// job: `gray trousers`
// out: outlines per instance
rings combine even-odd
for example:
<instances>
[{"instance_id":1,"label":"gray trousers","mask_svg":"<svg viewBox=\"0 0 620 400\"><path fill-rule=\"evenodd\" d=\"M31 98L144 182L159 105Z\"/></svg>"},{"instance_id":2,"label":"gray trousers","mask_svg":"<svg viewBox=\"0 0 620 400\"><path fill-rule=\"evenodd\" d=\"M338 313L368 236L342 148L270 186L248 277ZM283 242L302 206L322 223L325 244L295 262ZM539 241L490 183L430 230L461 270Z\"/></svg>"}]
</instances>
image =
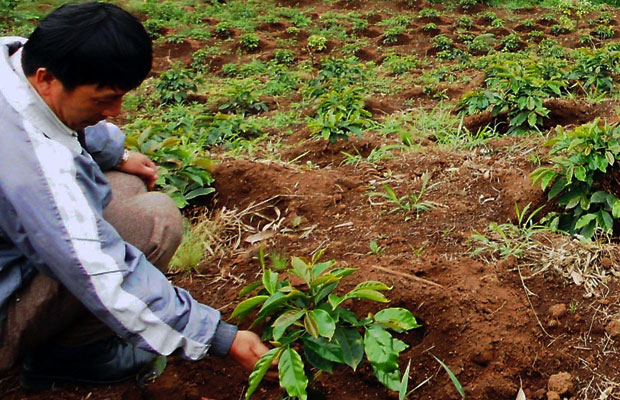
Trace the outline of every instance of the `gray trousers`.
<instances>
[{"instance_id":1,"label":"gray trousers","mask_svg":"<svg viewBox=\"0 0 620 400\"><path fill-rule=\"evenodd\" d=\"M9 302L7 317L0 327L0 370L9 369L18 361L25 351L31 350L50 340L65 345L75 345L86 344L113 335L112 331L96 318L66 289L57 281L38 273L30 283L21 289ZM105 173L111 185L113 200L105 209L103 216L116 229L123 239L140 249L158 269L165 271L182 238L183 232L182 218L178 209L170 197L162 193L148 192L142 180L135 176L116 171Z\"/></svg>"}]
</instances>

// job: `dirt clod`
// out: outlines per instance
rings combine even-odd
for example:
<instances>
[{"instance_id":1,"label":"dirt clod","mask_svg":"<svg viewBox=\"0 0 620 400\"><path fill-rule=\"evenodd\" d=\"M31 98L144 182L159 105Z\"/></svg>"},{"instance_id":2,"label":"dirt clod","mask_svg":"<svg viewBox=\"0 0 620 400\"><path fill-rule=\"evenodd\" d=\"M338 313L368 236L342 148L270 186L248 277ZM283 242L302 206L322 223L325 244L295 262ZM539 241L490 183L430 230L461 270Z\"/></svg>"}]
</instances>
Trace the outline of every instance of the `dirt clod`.
<instances>
[{"instance_id":1,"label":"dirt clod","mask_svg":"<svg viewBox=\"0 0 620 400\"><path fill-rule=\"evenodd\" d=\"M613 339L620 337L620 320L613 320L606 326L605 330Z\"/></svg>"},{"instance_id":2,"label":"dirt clod","mask_svg":"<svg viewBox=\"0 0 620 400\"><path fill-rule=\"evenodd\" d=\"M571 394L574 388L571 374L566 372L562 372L557 374L552 375L549 379L548 388L551 392L555 392L560 395L564 395Z\"/></svg>"},{"instance_id":3,"label":"dirt clod","mask_svg":"<svg viewBox=\"0 0 620 400\"><path fill-rule=\"evenodd\" d=\"M550 392L547 392L547 396L546 399L549 400L561 400L561 399L560 395L556 392L552 391L548 391Z\"/></svg>"},{"instance_id":4,"label":"dirt clod","mask_svg":"<svg viewBox=\"0 0 620 400\"><path fill-rule=\"evenodd\" d=\"M549 313L552 318L554 318L558 319L562 317L566 314L567 309L565 304L555 304L549 308Z\"/></svg>"}]
</instances>

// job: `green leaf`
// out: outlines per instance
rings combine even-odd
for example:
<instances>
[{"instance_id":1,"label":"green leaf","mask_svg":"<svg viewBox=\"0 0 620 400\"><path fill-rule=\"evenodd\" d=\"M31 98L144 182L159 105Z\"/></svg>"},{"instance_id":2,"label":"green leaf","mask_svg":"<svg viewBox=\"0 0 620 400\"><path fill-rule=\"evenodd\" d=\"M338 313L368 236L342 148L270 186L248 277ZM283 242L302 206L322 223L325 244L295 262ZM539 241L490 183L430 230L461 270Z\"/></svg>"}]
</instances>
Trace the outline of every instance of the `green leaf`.
<instances>
[{"instance_id":1,"label":"green leaf","mask_svg":"<svg viewBox=\"0 0 620 400\"><path fill-rule=\"evenodd\" d=\"M590 214L586 214L580 217L577 221L575 225L575 229L579 229L587 225L592 221L596 220L596 214L592 213Z\"/></svg>"},{"instance_id":2,"label":"green leaf","mask_svg":"<svg viewBox=\"0 0 620 400\"><path fill-rule=\"evenodd\" d=\"M593 221L587 225L583 228L581 229L580 234L587 239L589 239L593 236L595 228L596 228L596 223L597 222Z\"/></svg>"},{"instance_id":3,"label":"green leaf","mask_svg":"<svg viewBox=\"0 0 620 400\"><path fill-rule=\"evenodd\" d=\"M250 398L255 391L262 380L268 371L273 361L279 357L283 349L282 347L277 347L268 351L262 355L255 365L253 370L249 377L249 385L245 397L246 400Z\"/></svg>"},{"instance_id":4,"label":"green leaf","mask_svg":"<svg viewBox=\"0 0 620 400\"><path fill-rule=\"evenodd\" d=\"M600 219L599 223L607 232L611 232L613 228L613 219L611 215L606 211L605 210L601 210L599 211Z\"/></svg>"},{"instance_id":5,"label":"green leaf","mask_svg":"<svg viewBox=\"0 0 620 400\"><path fill-rule=\"evenodd\" d=\"M256 296L246 300L242 302L236 307L231 316L231 318L238 317L240 320L243 319L257 307L262 303L266 301L270 296L261 295L260 296Z\"/></svg>"},{"instance_id":6,"label":"green leaf","mask_svg":"<svg viewBox=\"0 0 620 400\"><path fill-rule=\"evenodd\" d=\"M243 297L255 290L263 285L261 280L257 280L247 285L241 289L239 293L239 297Z\"/></svg>"},{"instance_id":7,"label":"green leaf","mask_svg":"<svg viewBox=\"0 0 620 400\"><path fill-rule=\"evenodd\" d=\"M400 371L397 369L389 371L386 371L374 365L372 365L373 372L379 381L390 390L398 392L401 387L401 378Z\"/></svg>"},{"instance_id":8,"label":"green leaf","mask_svg":"<svg viewBox=\"0 0 620 400\"><path fill-rule=\"evenodd\" d=\"M302 338L304 345L319 355L323 358L328 360L334 362L342 364L344 361L342 350L336 343L328 341L328 340L322 337L314 338L306 336Z\"/></svg>"},{"instance_id":9,"label":"green leaf","mask_svg":"<svg viewBox=\"0 0 620 400\"><path fill-rule=\"evenodd\" d=\"M399 400L404 400L406 397L408 385L411 362L411 359L410 359L407 366L402 378L400 385L399 392Z\"/></svg>"},{"instance_id":10,"label":"green leaf","mask_svg":"<svg viewBox=\"0 0 620 400\"><path fill-rule=\"evenodd\" d=\"M409 330L415 328L420 327L413 315L409 310L402 308L388 308L378 312L374 317L375 321L385 327L390 329L401 330Z\"/></svg>"},{"instance_id":11,"label":"green leaf","mask_svg":"<svg viewBox=\"0 0 620 400\"><path fill-rule=\"evenodd\" d=\"M308 316L315 321L318 329L318 334L330 340L335 332L336 326L335 322L328 312L324 310L320 309L314 309L308 313Z\"/></svg>"},{"instance_id":12,"label":"green leaf","mask_svg":"<svg viewBox=\"0 0 620 400\"><path fill-rule=\"evenodd\" d=\"M536 113L532 112L528 114L528 123L530 127L535 127L537 123L538 117Z\"/></svg>"},{"instance_id":13,"label":"green leaf","mask_svg":"<svg viewBox=\"0 0 620 400\"><path fill-rule=\"evenodd\" d=\"M608 193L604 191L598 191L591 195L590 202L593 203L601 203L605 202L608 196Z\"/></svg>"},{"instance_id":14,"label":"green leaf","mask_svg":"<svg viewBox=\"0 0 620 400\"><path fill-rule=\"evenodd\" d=\"M305 310L292 310L284 313L277 318L272 325L273 331L273 339L277 341L282 337L287 328L298 320L305 314Z\"/></svg>"},{"instance_id":15,"label":"green leaf","mask_svg":"<svg viewBox=\"0 0 620 400\"><path fill-rule=\"evenodd\" d=\"M392 371L398 368L398 353L394 350L392 341L393 339L392 335L387 331L376 325L372 325L366 329L364 340L364 350L369 361L375 366L384 371Z\"/></svg>"},{"instance_id":16,"label":"green leaf","mask_svg":"<svg viewBox=\"0 0 620 400\"><path fill-rule=\"evenodd\" d=\"M462 386L458 379L446 364L441 360L435 356L431 354L440 364L448 374L450 378L458 393L461 395L462 399L465 399L466 396Z\"/></svg>"},{"instance_id":17,"label":"green leaf","mask_svg":"<svg viewBox=\"0 0 620 400\"><path fill-rule=\"evenodd\" d=\"M380 290L391 290L391 287L390 287L383 283L379 281L364 281L366 282L362 282L356 286L353 290L354 291L361 290L359 289Z\"/></svg>"},{"instance_id":18,"label":"green leaf","mask_svg":"<svg viewBox=\"0 0 620 400\"><path fill-rule=\"evenodd\" d=\"M186 194L185 197L186 200L189 200L215 192L215 189L210 187L206 188L205 187L197 189L196 189Z\"/></svg>"},{"instance_id":19,"label":"green leaf","mask_svg":"<svg viewBox=\"0 0 620 400\"><path fill-rule=\"evenodd\" d=\"M612 214L614 218L620 218L620 199L616 199L612 207Z\"/></svg>"},{"instance_id":20,"label":"green leaf","mask_svg":"<svg viewBox=\"0 0 620 400\"><path fill-rule=\"evenodd\" d=\"M312 274L313 278L316 278L320 276L323 272L329 269L334 265L336 264L336 261L332 260L330 261L329 261L317 264L312 268Z\"/></svg>"},{"instance_id":21,"label":"green leaf","mask_svg":"<svg viewBox=\"0 0 620 400\"><path fill-rule=\"evenodd\" d=\"M318 323L309 313L305 313L304 320L304 326L306 330L313 338L317 338L321 335L319 335L319 330Z\"/></svg>"},{"instance_id":22,"label":"green leaf","mask_svg":"<svg viewBox=\"0 0 620 400\"><path fill-rule=\"evenodd\" d=\"M585 181L586 177L586 171L585 167L581 166L580 166L575 169L574 174L577 179L581 181Z\"/></svg>"},{"instance_id":23,"label":"green leaf","mask_svg":"<svg viewBox=\"0 0 620 400\"><path fill-rule=\"evenodd\" d=\"M338 308L336 311L338 315L341 320L350 324L356 327L359 323L359 321L356 316L353 312L347 309L343 308Z\"/></svg>"},{"instance_id":24,"label":"green leaf","mask_svg":"<svg viewBox=\"0 0 620 400\"><path fill-rule=\"evenodd\" d=\"M265 268L262 279L263 285L270 295L273 295L276 291L277 284L278 280L278 273L277 273L273 271L268 268Z\"/></svg>"},{"instance_id":25,"label":"green leaf","mask_svg":"<svg viewBox=\"0 0 620 400\"><path fill-rule=\"evenodd\" d=\"M298 257L292 257L291 262L293 269L293 273L305 281L306 284L309 284L311 280L311 273L309 265L300 258Z\"/></svg>"},{"instance_id":26,"label":"green leaf","mask_svg":"<svg viewBox=\"0 0 620 400\"><path fill-rule=\"evenodd\" d=\"M294 298L303 296L303 293L296 289L292 289L289 293L285 293L281 291L277 292L273 295L268 298L260 309L256 319L253 323L253 327L254 326L259 323L265 318L271 314L278 309L281 305Z\"/></svg>"},{"instance_id":27,"label":"green leaf","mask_svg":"<svg viewBox=\"0 0 620 400\"><path fill-rule=\"evenodd\" d=\"M381 293L375 290L367 289L357 289L359 290L354 290L344 296L347 299L359 298L373 301L386 303L390 301Z\"/></svg>"},{"instance_id":28,"label":"green leaf","mask_svg":"<svg viewBox=\"0 0 620 400\"><path fill-rule=\"evenodd\" d=\"M363 344L363 338L356 328L349 328L337 327L335 331L334 338L336 342L341 348L344 362L354 370L355 370L363 358L364 351Z\"/></svg>"},{"instance_id":29,"label":"green leaf","mask_svg":"<svg viewBox=\"0 0 620 400\"><path fill-rule=\"evenodd\" d=\"M551 188L548 194L548 199L550 200L554 198L567 186L567 182L565 178L563 177L559 177Z\"/></svg>"},{"instance_id":30,"label":"green leaf","mask_svg":"<svg viewBox=\"0 0 620 400\"><path fill-rule=\"evenodd\" d=\"M306 388L308 383L308 380L304 372L304 364L299 354L294 349L288 348L282 352L278 365L280 385L286 390L289 396L297 397L301 400L306 400L307 398Z\"/></svg>"},{"instance_id":31,"label":"green leaf","mask_svg":"<svg viewBox=\"0 0 620 400\"><path fill-rule=\"evenodd\" d=\"M325 371L332 373L334 368L333 362L326 359L322 357L311 349L310 347L304 345L304 351L305 359L314 367L320 370Z\"/></svg>"},{"instance_id":32,"label":"green leaf","mask_svg":"<svg viewBox=\"0 0 620 400\"><path fill-rule=\"evenodd\" d=\"M341 297L334 294L330 294L328 297L328 301L334 311L345 299L346 301L346 297Z\"/></svg>"}]
</instances>

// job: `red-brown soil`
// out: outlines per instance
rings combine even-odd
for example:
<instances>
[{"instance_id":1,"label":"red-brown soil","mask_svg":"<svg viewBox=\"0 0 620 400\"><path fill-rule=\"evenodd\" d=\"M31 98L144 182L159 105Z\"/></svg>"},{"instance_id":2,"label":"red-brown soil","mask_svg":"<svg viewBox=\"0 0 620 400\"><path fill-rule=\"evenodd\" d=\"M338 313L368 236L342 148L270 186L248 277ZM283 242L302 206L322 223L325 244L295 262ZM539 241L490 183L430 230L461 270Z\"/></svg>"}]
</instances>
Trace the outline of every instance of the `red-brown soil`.
<instances>
[{"instance_id":1,"label":"red-brown soil","mask_svg":"<svg viewBox=\"0 0 620 400\"><path fill-rule=\"evenodd\" d=\"M554 373L569 372L575 388L564 396L571 399L596 398L607 387L613 387L620 378L620 361L615 337L604 328L620 315L617 279L608 280L608 297L584 297L584 290L552 271L521 281L533 273L513 257L496 260L470 257L474 245L469 239L474 231L483 232L490 223L515 221L515 203L521 209L531 202L531 210L545 203L546 196L532 185L527 175L536 168L531 156L543 156L542 138L504 137L472 151L448 152L426 140L419 151L400 154L389 160L347 166L343 152L367 156L373 149L386 144L386 138L371 136L331 145L310 139L306 128L284 139L287 147L279 156L284 162L222 159L215 171L217 197L210 208L242 209L268 200L262 214L271 217L281 215L284 230L261 243L267 250L304 257L321 248L328 248L324 257L361 270L341 285L344 291L364 279L380 280L392 285L390 306L409 308L423 326L399 337L410 345L401 357L401 370L412 359L410 389L427 380L409 399L460 399L448 376L432 356L442 359L458 377L470 400L514 400L521 386L528 400L547 400L548 380ZM247 375L230 361L210 358L194 364L172 357L164 375L141 390L133 382L110 387L62 387L44 392L27 392L19 387L16 370L0 377L2 399L154 399L239 400L247 387ZM170 276L174 283L190 290L197 299L220 309L226 320L239 300L237 294L244 285L255 279L260 270L255 257L258 245L245 243L235 252L216 265L204 265L201 274L188 277ZM344 368L321 376L313 387L329 400L397 398L376 381L367 365L354 373ZM422 57L435 51L428 35L419 32L428 21L412 20L406 33L392 46L381 46L384 28L373 25L388 17L380 12L369 19L373 24L360 33L375 46L358 50L358 56L365 61L379 61L390 51ZM557 125L574 126L601 116L617 122L613 101L589 106L576 101L555 100L544 103L551 111L547 129ZM429 173L432 186L424 198L440 206L417 215L391 211L393 204L378 204L367 195L387 183L400 197L420 189L422 174ZM429 108L440 101L426 95L421 87L410 87L398 94L367 101L366 108L379 120L415 101ZM181 43L156 45L155 75L167 69L174 60L190 65L192 53L206 44L187 39ZM281 5L300 8L312 7L317 16L335 7L345 10L369 11L373 2L345 1L335 4L312 0L280 0ZM494 31L497 35L523 29L519 19L532 18L546 37L553 37L541 17L548 11L534 8L515 12L517 19L505 18L507 11L492 9L507 22L504 29ZM287 24L265 24L261 30L261 51L274 49L277 38L288 38ZM225 44L233 49L232 55L214 56L210 61L211 72L219 74L224 63L250 61L252 54L238 54L233 44ZM451 100L484 83L484 74L473 70L467 87L444 86ZM441 6L421 1L410 7L404 1L380 2L385 9L406 12ZM452 24L463 12L456 10L437 21L438 30L458 42ZM279 399L277 384L266 383L253 398L266 400ZM483 113L465 120L465 125L474 131L492 120L490 114ZM359 301L350 305L360 315L377 309L377 305ZM563 45L577 46L578 32L557 38ZM471 32L481 33L489 30L487 21L478 18ZM384 250L384 256L369 254L369 241L376 241ZM325 54L337 56L342 46L331 40ZM296 60L308 59L307 49L300 44ZM266 222L257 217L244 222L259 228ZM566 305L568 312L557 312L558 304ZM307 33L302 31L300 43L306 43ZM207 45L222 43L216 38L211 38Z\"/></svg>"}]
</instances>

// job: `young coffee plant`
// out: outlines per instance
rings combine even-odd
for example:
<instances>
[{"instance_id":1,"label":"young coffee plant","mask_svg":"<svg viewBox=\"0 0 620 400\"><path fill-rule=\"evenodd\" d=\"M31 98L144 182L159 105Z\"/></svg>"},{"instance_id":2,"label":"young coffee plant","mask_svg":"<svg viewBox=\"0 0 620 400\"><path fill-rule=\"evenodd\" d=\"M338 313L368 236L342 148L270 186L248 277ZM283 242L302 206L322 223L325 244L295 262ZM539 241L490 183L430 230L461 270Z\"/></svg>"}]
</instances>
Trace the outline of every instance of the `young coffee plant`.
<instances>
[{"instance_id":1,"label":"young coffee plant","mask_svg":"<svg viewBox=\"0 0 620 400\"><path fill-rule=\"evenodd\" d=\"M338 139L348 139L353 133L360 137L364 130L374 126L375 122L371 118L371 113L364 109L365 102L362 95L363 91L361 88L350 86L344 89L338 90L331 90L325 93L320 96L316 116L308 122L308 127L313 134L320 136L327 140L331 143L335 143Z\"/></svg>"},{"instance_id":2,"label":"young coffee plant","mask_svg":"<svg viewBox=\"0 0 620 400\"><path fill-rule=\"evenodd\" d=\"M327 47L327 40L324 36L316 35L312 35L308 38L308 42L307 46L310 51L314 53L317 53L322 51L326 49Z\"/></svg>"},{"instance_id":3,"label":"young coffee plant","mask_svg":"<svg viewBox=\"0 0 620 400\"><path fill-rule=\"evenodd\" d=\"M268 107L265 102L259 100L258 96L256 95L255 90L252 86L252 82L248 78L248 80L236 82L228 89L224 93L227 99L219 106L219 110L227 112L240 114L243 116L247 113L256 113L268 111Z\"/></svg>"},{"instance_id":4,"label":"young coffee plant","mask_svg":"<svg viewBox=\"0 0 620 400\"><path fill-rule=\"evenodd\" d=\"M245 396L246 400L251 397L272 365L277 363L280 384L291 398L306 400L309 381L307 374L312 369L331 373L336 366L344 364L355 370L366 358L378 380L391 390L400 391L407 376L401 378L398 362L399 354L409 346L391 335L390 331L403 332L420 327L411 312L403 308L387 308L360 319L346 306L348 300L359 299L385 303L389 301L382 292L391 288L379 281L367 281L360 283L346 294L338 295L334 293L342 279L356 272L356 268L336 268L336 261L319 262L324 250L317 251L309 261L296 257L291 257L291 265L281 272L277 272L265 265L263 252L261 247L258 258L262 269L262 279L247 286L239 294L246 295L258 290L256 295L240 303L233 312L232 316L242 319L259 309L252 326L263 324L263 339L268 340L275 346L260 358L249 378L249 386ZM291 283L291 278L302 281L301 285Z\"/></svg>"},{"instance_id":5,"label":"young coffee plant","mask_svg":"<svg viewBox=\"0 0 620 400\"><path fill-rule=\"evenodd\" d=\"M380 197L387 200L395 206L389 213L400 211L407 213L413 212L417 218L421 212L437 208L442 205L437 203L423 199L428 189L436 185L435 184L429 186L428 184L430 176L427 172L422 175L422 182L420 190L401 197L398 197L393 189L385 183L383 186L384 192L372 192L367 195L370 197Z\"/></svg>"},{"instance_id":6,"label":"young coffee plant","mask_svg":"<svg viewBox=\"0 0 620 400\"><path fill-rule=\"evenodd\" d=\"M232 34L231 27L229 23L225 22L219 22L215 27L215 34L218 38L225 39L229 38Z\"/></svg>"},{"instance_id":7,"label":"young coffee plant","mask_svg":"<svg viewBox=\"0 0 620 400\"><path fill-rule=\"evenodd\" d=\"M259 38L256 34L252 33L249 33L241 35L240 39L240 43L241 47L247 51L252 51L258 49L260 43L260 39Z\"/></svg>"},{"instance_id":8,"label":"young coffee plant","mask_svg":"<svg viewBox=\"0 0 620 400\"><path fill-rule=\"evenodd\" d=\"M156 84L156 90L161 104L177 104L185 102L188 97L188 92L197 90L196 84L194 83L195 77L192 71L184 68L181 64L175 64L172 69L166 71L161 74Z\"/></svg>"},{"instance_id":9,"label":"young coffee plant","mask_svg":"<svg viewBox=\"0 0 620 400\"><path fill-rule=\"evenodd\" d=\"M394 25L396 26L392 26L385 31L382 41L383 44L392 44L397 42L398 41L398 37L405 32L406 28L404 26L400 25Z\"/></svg>"},{"instance_id":10,"label":"young coffee plant","mask_svg":"<svg viewBox=\"0 0 620 400\"><path fill-rule=\"evenodd\" d=\"M416 68L420 65L419 59L412 55L401 56L396 54L390 54L384 59L383 63L393 75L401 75L407 73Z\"/></svg>"},{"instance_id":11,"label":"young coffee plant","mask_svg":"<svg viewBox=\"0 0 620 400\"><path fill-rule=\"evenodd\" d=\"M605 48L596 50L580 49L574 53L575 62L568 76L568 79L577 80L585 93L596 93L600 92L609 93L614 90L614 81L620 72L620 51Z\"/></svg>"},{"instance_id":12,"label":"young coffee plant","mask_svg":"<svg viewBox=\"0 0 620 400\"><path fill-rule=\"evenodd\" d=\"M552 166L539 168L530 175L535 184L540 184L543 190L549 189L548 200L557 199L557 204L565 209L561 212L546 216L552 227L574 234L579 234L586 238L592 238L597 228L606 233L613 233L614 219L620 218L620 200L610 190L609 184L605 184L605 177L611 172L620 154L620 126L600 123L597 119L592 122L581 126L567 132L560 125L557 129L557 135L545 144L552 147L550 153Z\"/></svg>"}]
</instances>

